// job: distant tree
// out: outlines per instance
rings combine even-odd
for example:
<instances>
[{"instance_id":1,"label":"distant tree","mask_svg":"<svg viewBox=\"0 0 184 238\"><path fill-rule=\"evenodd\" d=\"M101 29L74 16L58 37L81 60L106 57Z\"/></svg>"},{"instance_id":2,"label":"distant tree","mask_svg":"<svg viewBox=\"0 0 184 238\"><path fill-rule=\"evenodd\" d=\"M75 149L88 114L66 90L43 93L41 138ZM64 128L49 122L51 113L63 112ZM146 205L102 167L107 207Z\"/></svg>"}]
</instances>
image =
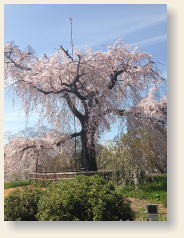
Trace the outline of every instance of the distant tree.
<instances>
[{"instance_id":1,"label":"distant tree","mask_svg":"<svg viewBox=\"0 0 184 238\"><path fill-rule=\"evenodd\" d=\"M167 130L162 128L162 130L149 130L149 126L144 128L139 128L129 131L121 136L117 136L112 140L105 144L104 148L101 151L97 159L98 168L104 169L108 169L116 171L116 180L125 183L130 183L139 182L145 175L145 171L163 173L167 168Z\"/></svg>"},{"instance_id":2,"label":"distant tree","mask_svg":"<svg viewBox=\"0 0 184 238\"><path fill-rule=\"evenodd\" d=\"M31 140L18 138L10 143L10 147L11 153L18 153L22 152L35 154L35 148L42 155L43 148L47 151L59 147L64 143L63 147L67 147L69 139L77 137L81 138L81 155L80 162L81 166L87 170L97 170L95 150L95 143L104 132L110 130L111 125L115 122L118 116L125 118L129 127L138 125L139 121L143 121L148 124L151 120L155 125L160 124L165 125L167 121L167 105L166 96L156 101L155 96L155 91L159 86L163 79L160 75L155 63L152 60L151 56L146 53L138 51L138 48L131 50L131 46L124 44L121 38L111 46L107 46L107 52L93 51L87 46L84 53L75 47L73 57L61 46L57 52L48 57L45 54L38 58L30 46L26 50L22 51L12 42L5 44L4 50L5 86L12 87L22 103L22 107L28 117L31 110L36 110L40 115L40 120L44 119L58 131L57 137L41 139L41 138ZM78 131L73 133L73 119L75 115Z\"/></svg>"},{"instance_id":3,"label":"distant tree","mask_svg":"<svg viewBox=\"0 0 184 238\"><path fill-rule=\"evenodd\" d=\"M11 136L8 142L4 147L4 163L5 181L11 181L28 179L31 172L42 172L49 171L56 172L60 169L64 168L63 158L65 160L65 164L69 165L71 159L73 155L73 150L70 149L74 146L69 138L68 143L70 144L66 147L61 148L57 146L54 147L55 139L56 135L58 132L50 130L49 128L41 126L36 130L32 127L26 128L14 134L9 132L4 134L8 135L10 134ZM59 153L59 158L56 160L53 159L58 156ZM56 166L59 164L61 165L56 169ZM16 139L10 139L14 137ZM60 139L62 136L60 134Z\"/></svg>"},{"instance_id":4,"label":"distant tree","mask_svg":"<svg viewBox=\"0 0 184 238\"><path fill-rule=\"evenodd\" d=\"M163 131L157 130L149 130L149 128L138 128L140 129L133 130L129 132L121 138L121 150L123 154L129 156L129 159L133 161L137 168L145 170L152 172L156 170L157 172L162 173L167 169L167 130L165 129L161 130Z\"/></svg>"},{"instance_id":5,"label":"distant tree","mask_svg":"<svg viewBox=\"0 0 184 238\"><path fill-rule=\"evenodd\" d=\"M11 131L5 131L4 136L4 138L7 142L16 138L17 137L23 138L27 138L31 139L41 137L46 137L46 133L50 131L51 129L47 128L49 127L43 126L39 126L36 130L35 127L26 127L25 129L21 130L16 133L14 133Z\"/></svg>"}]
</instances>

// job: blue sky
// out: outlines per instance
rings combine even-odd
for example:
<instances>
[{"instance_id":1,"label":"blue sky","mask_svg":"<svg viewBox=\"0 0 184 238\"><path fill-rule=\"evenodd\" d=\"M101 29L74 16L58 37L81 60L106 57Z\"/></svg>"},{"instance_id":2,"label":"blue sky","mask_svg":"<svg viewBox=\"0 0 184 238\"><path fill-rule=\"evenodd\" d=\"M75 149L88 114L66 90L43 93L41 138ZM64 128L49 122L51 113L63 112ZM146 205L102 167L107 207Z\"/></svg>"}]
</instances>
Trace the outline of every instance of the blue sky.
<instances>
[{"instance_id":1,"label":"blue sky","mask_svg":"<svg viewBox=\"0 0 184 238\"><path fill-rule=\"evenodd\" d=\"M167 74L167 4L76 4L4 4L4 42L14 41L21 49L25 49L30 44L38 56L45 53L48 55L56 51L61 45L70 51L71 47L70 30L70 24L69 17L73 17L72 23L73 29L73 44L82 49L88 44L94 50L105 50L104 45L111 45L120 37L125 39L125 43L135 46L140 45L140 50L153 55L153 61L162 63L158 65L165 78ZM4 131L11 131L15 133L23 129L27 126L34 126L37 118L36 115L32 115L27 121L20 109L19 102L12 108L12 101L7 92L5 92L4 109ZM118 133L115 127L111 132L106 134L102 140L111 139Z\"/></svg>"}]
</instances>

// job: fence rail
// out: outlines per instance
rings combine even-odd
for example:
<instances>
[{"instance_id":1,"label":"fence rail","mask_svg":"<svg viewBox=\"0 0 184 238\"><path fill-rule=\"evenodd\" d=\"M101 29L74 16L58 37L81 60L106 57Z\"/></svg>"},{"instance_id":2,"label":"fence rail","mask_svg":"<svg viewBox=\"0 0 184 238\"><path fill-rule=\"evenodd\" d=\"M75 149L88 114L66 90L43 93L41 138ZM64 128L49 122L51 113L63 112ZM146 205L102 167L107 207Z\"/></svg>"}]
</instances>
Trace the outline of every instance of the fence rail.
<instances>
[{"instance_id":1,"label":"fence rail","mask_svg":"<svg viewBox=\"0 0 184 238\"><path fill-rule=\"evenodd\" d=\"M113 171L82 171L78 172L65 172L55 173L45 172L47 173L39 172L31 173L30 176L30 180L34 183L41 181L48 181L55 182L59 182L63 179L73 179L76 175L80 175L91 176L97 174L109 180L113 177L112 176Z\"/></svg>"}]
</instances>

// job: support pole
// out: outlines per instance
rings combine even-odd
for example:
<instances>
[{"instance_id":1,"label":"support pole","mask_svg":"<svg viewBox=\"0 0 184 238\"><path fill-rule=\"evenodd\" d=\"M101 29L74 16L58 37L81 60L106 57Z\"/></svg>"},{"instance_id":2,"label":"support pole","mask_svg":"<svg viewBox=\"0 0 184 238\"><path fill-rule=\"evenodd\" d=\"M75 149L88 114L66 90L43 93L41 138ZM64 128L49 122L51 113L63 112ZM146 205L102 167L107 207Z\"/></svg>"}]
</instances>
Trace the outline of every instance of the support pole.
<instances>
[{"instance_id":1,"label":"support pole","mask_svg":"<svg viewBox=\"0 0 184 238\"><path fill-rule=\"evenodd\" d=\"M71 28L71 41L72 55L72 59L73 57L73 44L72 29L72 22L73 18L71 17L68 19L70 20ZM77 170L77 166L76 151L76 136L75 139L75 160L76 172ZM74 114L74 131L76 134L76 119Z\"/></svg>"}]
</instances>

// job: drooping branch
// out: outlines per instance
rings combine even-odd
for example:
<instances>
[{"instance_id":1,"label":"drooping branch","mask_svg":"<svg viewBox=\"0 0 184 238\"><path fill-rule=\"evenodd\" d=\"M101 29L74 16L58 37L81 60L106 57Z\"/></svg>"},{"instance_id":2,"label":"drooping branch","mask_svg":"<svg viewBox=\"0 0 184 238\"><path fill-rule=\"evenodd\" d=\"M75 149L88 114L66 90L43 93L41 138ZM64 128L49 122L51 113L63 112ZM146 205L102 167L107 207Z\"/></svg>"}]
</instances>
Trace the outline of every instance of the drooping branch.
<instances>
[{"instance_id":1,"label":"drooping branch","mask_svg":"<svg viewBox=\"0 0 184 238\"><path fill-rule=\"evenodd\" d=\"M57 95L55 94L60 94L64 92L72 93L73 91L69 89L66 88L59 90L54 91L52 90L47 91L40 88L39 88L32 83L34 82L29 82L25 80L19 80L15 83L13 84L19 84L21 83L30 85L31 87L35 89L39 92L40 92L45 95L53 94Z\"/></svg>"},{"instance_id":2,"label":"drooping branch","mask_svg":"<svg viewBox=\"0 0 184 238\"><path fill-rule=\"evenodd\" d=\"M138 126L145 121L151 120L154 124L165 122L166 118L165 107L163 102L156 103L150 95L144 102L141 95L145 95L146 90L156 84L159 85L161 79L157 69L153 70L153 63L151 60L151 56L144 52L138 52L137 49L130 50L131 47L123 43L123 39L119 39L113 46L107 46L107 52L95 52L87 46L84 52L75 48L74 57L69 54L62 46L57 52L48 57L38 57L29 55L29 52L20 50L12 46L13 44L9 43L5 44L5 85L9 85L14 82L16 94L22 101L22 106L27 114L32 109L37 109L41 116L41 119L45 119L53 125L54 129L68 133L71 133L71 114L78 118L81 124L82 132L78 132L70 135L70 138L81 136L82 140L83 162L86 158L95 162L95 158L90 150L90 144L99 139L101 134L110 129L110 125L114 123L118 116L126 118L127 128ZM62 144L64 138L54 137L50 138L58 138L54 143L56 147ZM27 149L30 150L30 144L27 144Z\"/></svg>"},{"instance_id":3,"label":"drooping branch","mask_svg":"<svg viewBox=\"0 0 184 238\"><path fill-rule=\"evenodd\" d=\"M36 86L31 82L25 81L27 80L19 80L16 82L12 84L15 84L22 83L30 85L31 87L35 89L39 92L40 92L45 95L54 94L56 95L67 92L68 93L72 93L77 96L80 100L85 100L89 98L86 96L81 95L77 90L72 89L72 87L74 83L71 84L61 83L61 86L66 86L67 88L65 88L58 90L51 90L47 91L40 88ZM74 81L75 83L75 78ZM70 88L71 89L67 89L69 88Z\"/></svg>"}]
</instances>

